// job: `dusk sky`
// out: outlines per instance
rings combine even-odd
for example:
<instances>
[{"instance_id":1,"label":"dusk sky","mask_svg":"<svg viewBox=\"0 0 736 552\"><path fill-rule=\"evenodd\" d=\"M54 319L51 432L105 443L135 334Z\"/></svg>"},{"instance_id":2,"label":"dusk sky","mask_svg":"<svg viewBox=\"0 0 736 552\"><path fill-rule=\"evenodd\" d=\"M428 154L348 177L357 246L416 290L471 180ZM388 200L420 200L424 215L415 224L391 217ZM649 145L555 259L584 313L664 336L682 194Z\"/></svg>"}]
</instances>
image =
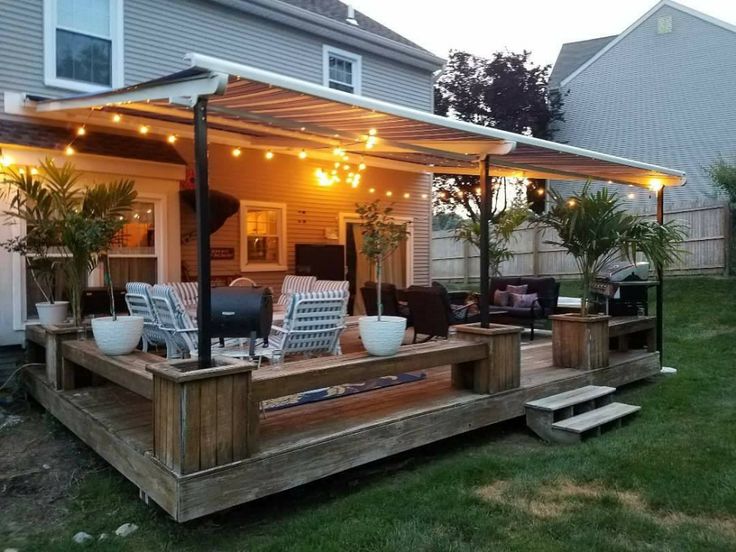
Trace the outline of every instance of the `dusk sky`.
<instances>
[{"instance_id":1,"label":"dusk sky","mask_svg":"<svg viewBox=\"0 0 736 552\"><path fill-rule=\"evenodd\" d=\"M534 62L542 64L553 63L563 43L616 34L624 30L657 3L651 0L617 0L610 2L595 0L517 0L509 1L487 0L353 0L354 7L440 56L446 57L449 49L460 49L487 56L498 50L520 51L524 49L532 51ZM736 23L736 0L685 0L682 4L732 24Z\"/></svg>"}]
</instances>

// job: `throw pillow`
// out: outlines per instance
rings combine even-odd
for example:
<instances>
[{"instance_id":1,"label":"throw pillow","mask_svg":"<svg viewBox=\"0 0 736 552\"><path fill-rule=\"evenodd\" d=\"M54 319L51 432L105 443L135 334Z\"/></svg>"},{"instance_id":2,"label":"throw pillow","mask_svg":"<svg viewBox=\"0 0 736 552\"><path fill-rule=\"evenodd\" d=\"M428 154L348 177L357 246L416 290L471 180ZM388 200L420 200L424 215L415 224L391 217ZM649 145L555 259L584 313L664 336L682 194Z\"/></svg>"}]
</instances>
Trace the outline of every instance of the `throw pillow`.
<instances>
[{"instance_id":1,"label":"throw pillow","mask_svg":"<svg viewBox=\"0 0 736 552\"><path fill-rule=\"evenodd\" d=\"M511 305L512 307L523 308L531 308L535 303L538 299L538 293L524 294L520 294L510 293Z\"/></svg>"},{"instance_id":2,"label":"throw pillow","mask_svg":"<svg viewBox=\"0 0 736 552\"><path fill-rule=\"evenodd\" d=\"M507 285L505 290L509 293L516 294L526 294L528 289L528 285L526 284L522 284L524 285Z\"/></svg>"},{"instance_id":3,"label":"throw pillow","mask_svg":"<svg viewBox=\"0 0 736 552\"><path fill-rule=\"evenodd\" d=\"M505 307L509 305L509 293L510 292L496 289L494 293L493 302L495 306Z\"/></svg>"}]
</instances>

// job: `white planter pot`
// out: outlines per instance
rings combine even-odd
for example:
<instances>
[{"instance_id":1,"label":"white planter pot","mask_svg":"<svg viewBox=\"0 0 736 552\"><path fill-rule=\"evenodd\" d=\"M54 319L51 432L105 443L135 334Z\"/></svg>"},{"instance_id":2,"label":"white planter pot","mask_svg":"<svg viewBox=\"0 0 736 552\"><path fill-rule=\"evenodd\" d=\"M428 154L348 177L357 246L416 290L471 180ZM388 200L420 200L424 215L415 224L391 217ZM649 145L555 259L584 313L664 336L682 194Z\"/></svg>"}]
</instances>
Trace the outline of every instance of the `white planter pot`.
<instances>
[{"instance_id":1,"label":"white planter pot","mask_svg":"<svg viewBox=\"0 0 736 552\"><path fill-rule=\"evenodd\" d=\"M68 312L69 302L63 301L57 301L53 303L44 302L35 304L37 310L41 325L45 326L60 325L66 321Z\"/></svg>"},{"instance_id":2,"label":"white planter pot","mask_svg":"<svg viewBox=\"0 0 736 552\"><path fill-rule=\"evenodd\" d=\"M402 317L390 316L382 316L380 323L376 316L367 316L359 318L359 330L362 342L365 348L369 354L377 356L389 356L397 353L402 343L406 327L406 319Z\"/></svg>"},{"instance_id":3,"label":"white planter pot","mask_svg":"<svg viewBox=\"0 0 736 552\"><path fill-rule=\"evenodd\" d=\"M128 354L136 347L140 340L143 332L144 320L142 316L118 316L115 322L112 317L92 318L92 330L95 341L99 349L105 354L111 356Z\"/></svg>"}]
</instances>

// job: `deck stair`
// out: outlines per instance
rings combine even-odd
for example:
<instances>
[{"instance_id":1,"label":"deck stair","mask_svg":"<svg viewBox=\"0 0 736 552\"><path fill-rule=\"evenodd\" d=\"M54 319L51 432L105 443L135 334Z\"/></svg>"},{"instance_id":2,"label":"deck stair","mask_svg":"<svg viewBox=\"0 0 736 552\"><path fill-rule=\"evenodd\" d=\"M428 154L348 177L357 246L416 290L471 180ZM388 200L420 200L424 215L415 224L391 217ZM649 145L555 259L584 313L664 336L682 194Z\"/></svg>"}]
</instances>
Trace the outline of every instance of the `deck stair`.
<instances>
[{"instance_id":1,"label":"deck stair","mask_svg":"<svg viewBox=\"0 0 736 552\"><path fill-rule=\"evenodd\" d=\"M599 435L604 430L620 427L624 419L640 410L639 406L613 402L614 387L588 385L561 393L528 402L525 405L527 425L541 438L546 441L567 444L579 442L585 437Z\"/></svg>"}]
</instances>

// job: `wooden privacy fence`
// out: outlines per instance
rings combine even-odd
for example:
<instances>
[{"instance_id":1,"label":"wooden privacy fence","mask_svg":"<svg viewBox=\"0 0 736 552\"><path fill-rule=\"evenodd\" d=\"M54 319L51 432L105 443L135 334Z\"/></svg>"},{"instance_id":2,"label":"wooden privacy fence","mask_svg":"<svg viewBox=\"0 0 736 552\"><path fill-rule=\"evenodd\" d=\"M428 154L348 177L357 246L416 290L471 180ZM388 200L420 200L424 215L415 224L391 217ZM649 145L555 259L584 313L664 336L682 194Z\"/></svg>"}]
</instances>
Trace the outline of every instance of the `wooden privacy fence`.
<instances>
[{"instance_id":1,"label":"wooden privacy fence","mask_svg":"<svg viewBox=\"0 0 736 552\"><path fill-rule=\"evenodd\" d=\"M667 209L664 221L679 220L688 228L687 237L682 247L684 254L682 260L668 270L667 274L724 274L728 265L727 256L730 224L727 204L704 206L685 206ZM564 249L544 242L555 239L552 229L525 224L515 232L510 244L515 257L501 264L500 273L507 276L524 275L547 275L563 278L574 278L578 273L574 260ZM480 272L479 251L473 246L454 239L452 231L437 231L432 233L431 250L432 261L431 274L433 280L466 284L478 281ZM645 213L646 218L655 219L655 213Z\"/></svg>"}]
</instances>

